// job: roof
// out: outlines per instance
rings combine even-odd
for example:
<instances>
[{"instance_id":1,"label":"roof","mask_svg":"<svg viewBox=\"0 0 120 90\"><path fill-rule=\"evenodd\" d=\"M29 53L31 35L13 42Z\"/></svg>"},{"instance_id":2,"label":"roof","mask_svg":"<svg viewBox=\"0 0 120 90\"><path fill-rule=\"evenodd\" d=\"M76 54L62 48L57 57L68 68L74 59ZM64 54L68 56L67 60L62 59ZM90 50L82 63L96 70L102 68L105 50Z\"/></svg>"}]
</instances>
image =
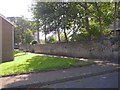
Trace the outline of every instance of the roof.
<instances>
[{"instance_id":1,"label":"roof","mask_svg":"<svg viewBox=\"0 0 120 90\"><path fill-rule=\"evenodd\" d=\"M0 13L0 17L7 21L9 23L14 26L14 24L8 20L7 19L7 18Z\"/></svg>"}]
</instances>

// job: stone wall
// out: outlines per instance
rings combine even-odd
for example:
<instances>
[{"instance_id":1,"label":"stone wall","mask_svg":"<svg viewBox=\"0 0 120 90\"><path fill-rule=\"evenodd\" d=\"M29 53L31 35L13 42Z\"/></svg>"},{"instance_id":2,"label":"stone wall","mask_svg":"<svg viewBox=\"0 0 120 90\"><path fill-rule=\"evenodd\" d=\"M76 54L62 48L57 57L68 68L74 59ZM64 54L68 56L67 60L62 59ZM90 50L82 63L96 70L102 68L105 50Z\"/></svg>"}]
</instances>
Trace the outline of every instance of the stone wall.
<instances>
[{"instance_id":1,"label":"stone wall","mask_svg":"<svg viewBox=\"0 0 120 90\"><path fill-rule=\"evenodd\" d=\"M36 53L47 54L60 55L65 56L76 57L91 58L106 59L118 59L118 55L120 46L119 46L118 42L114 43L110 40L93 40L91 41L72 42L67 43L51 44L45 44L35 45L31 46L33 45L27 45L26 47L28 52L29 51L34 51ZM20 48L21 49L25 50L25 45L21 45Z\"/></svg>"}]
</instances>

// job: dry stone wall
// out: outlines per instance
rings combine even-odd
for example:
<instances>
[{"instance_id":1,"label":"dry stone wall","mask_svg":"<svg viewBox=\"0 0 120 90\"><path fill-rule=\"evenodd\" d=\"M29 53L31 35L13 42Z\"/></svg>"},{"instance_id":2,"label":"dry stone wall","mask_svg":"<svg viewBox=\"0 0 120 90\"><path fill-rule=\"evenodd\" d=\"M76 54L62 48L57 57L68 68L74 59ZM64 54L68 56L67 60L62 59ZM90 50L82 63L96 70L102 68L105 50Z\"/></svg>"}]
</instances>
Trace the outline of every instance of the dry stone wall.
<instances>
[{"instance_id":1,"label":"dry stone wall","mask_svg":"<svg viewBox=\"0 0 120 90\"><path fill-rule=\"evenodd\" d=\"M73 42L64 43L50 44L46 44L30 45L26 45L28 46L22 45L21 44L20 49L25 50L26 50L27 47L27 51L32 51L30 52L34 51L35 53L48 54L59 55L66 56L75 57L90 58L106 59L114 59L118 60L120 51L120 46L118 42L115 42L114 44L109 40L101 40L103 41L97 40L92 40L90 41Z\"/></svg>"}]
</instances>

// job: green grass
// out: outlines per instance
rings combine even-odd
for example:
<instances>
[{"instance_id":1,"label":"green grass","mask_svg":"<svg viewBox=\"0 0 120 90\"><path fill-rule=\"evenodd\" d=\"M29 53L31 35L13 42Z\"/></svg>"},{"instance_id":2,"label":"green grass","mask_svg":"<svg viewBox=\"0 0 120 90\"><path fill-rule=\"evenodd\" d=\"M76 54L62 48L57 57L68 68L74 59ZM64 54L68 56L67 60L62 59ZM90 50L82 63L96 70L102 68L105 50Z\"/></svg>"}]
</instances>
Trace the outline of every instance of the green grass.
<instances>
[{"instance_id":1,"label":"green grass","mask_svg":"<svg viewBox=\"0 0 120 90\"><path fill-rule=\"evenodd\" d=\"M52 57L44 56L40 56L33 54L26 54L24 55L15 57L15 60L13 61L0 64L0 76L10 75L15 74L26 73L30 72L43 71L55 70L67 68L81 66L93 64L95 63L91 61L81 61L76 59L64 58Z\"/></svg>"},{"instance_id":2,"label":"green grass","mask_svg":"<svg viewBox=\"0 0 120 90\"><path fill-rule=\"evenodd\" d=\"M20 51L14 50L14 54L16 54L20 53Z\"/></svg>"},{"instance_id":3,"label":"green grass","mask_svg":"<svg viewBox=\"0 0 120 90\"><path fill-rule=\"evenodd\" d=\"M26 54L25 53L25 52L14 50L14 55L15 57L18 56Z\"/></svg>"}]
</instances>

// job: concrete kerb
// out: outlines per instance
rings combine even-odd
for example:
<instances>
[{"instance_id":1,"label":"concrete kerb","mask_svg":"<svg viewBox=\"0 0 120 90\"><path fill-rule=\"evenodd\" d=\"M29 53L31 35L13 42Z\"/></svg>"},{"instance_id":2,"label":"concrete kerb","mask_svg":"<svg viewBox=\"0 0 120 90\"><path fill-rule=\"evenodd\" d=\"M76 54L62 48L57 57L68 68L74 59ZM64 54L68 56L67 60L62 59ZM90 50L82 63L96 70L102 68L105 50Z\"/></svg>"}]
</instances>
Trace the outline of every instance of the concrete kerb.
<instances>
[{"instance_id":1,"label":"concrete kerb","mask_svg":"<svg viewBox=\"0 0 120 90\"><path fill-rule=\"evenodd\" d=\"M26 85L15 87L12 88L40 88L40 87L53 84L66 82L67 81L71 81L79 79L91 77L101 75L115 72L119 72L120 68L120 67L117 68L109 70L103 70L102 72L98 72L85 74L80 75L76 76L74 76L64 77L63 79L59 79L51 81L43 82L37 83Z\"/></svg>"}]
</instances>

